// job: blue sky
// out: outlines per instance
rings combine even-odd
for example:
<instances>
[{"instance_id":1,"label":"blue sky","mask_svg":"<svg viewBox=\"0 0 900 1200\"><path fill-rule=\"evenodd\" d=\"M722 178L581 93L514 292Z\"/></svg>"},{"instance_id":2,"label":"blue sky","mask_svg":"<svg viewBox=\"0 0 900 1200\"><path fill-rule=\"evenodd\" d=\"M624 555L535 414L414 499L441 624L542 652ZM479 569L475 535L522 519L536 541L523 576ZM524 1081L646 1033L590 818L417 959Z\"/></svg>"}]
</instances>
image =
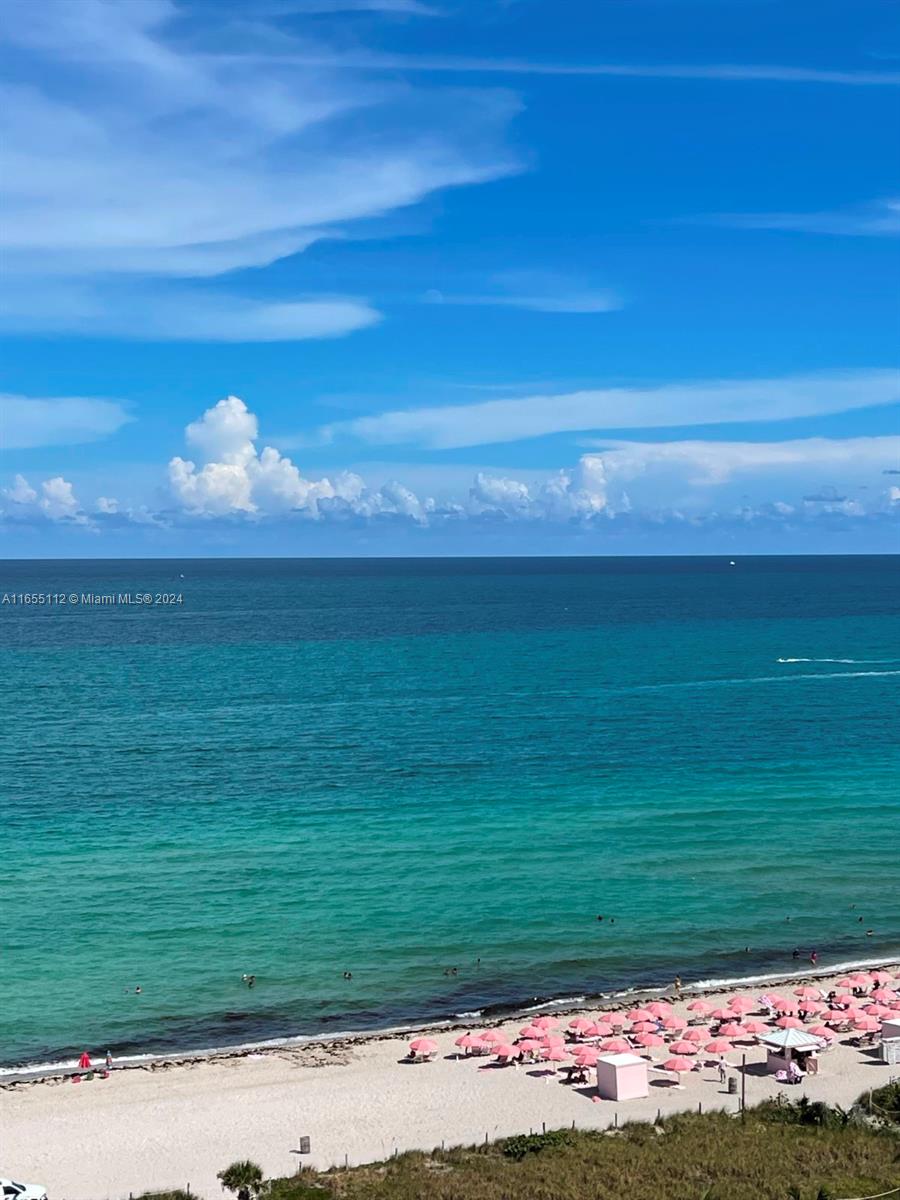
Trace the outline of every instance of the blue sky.
<instances>
[{"instance_id":1,"label":"blue sky","mask_svg":"<svg viewBox=\"0 0 900 1200\"><path fill-rule=\"evenodd\" d=\"M166 0L8 0L3 38L4 265L0 431L1 551L8 555L519 553L755 553L896 551L900 507L900 386L896 369L900 20L892 3L640 0L552 4L544 0L232 0L214 5Z\"/></svg>"}]
</instances>

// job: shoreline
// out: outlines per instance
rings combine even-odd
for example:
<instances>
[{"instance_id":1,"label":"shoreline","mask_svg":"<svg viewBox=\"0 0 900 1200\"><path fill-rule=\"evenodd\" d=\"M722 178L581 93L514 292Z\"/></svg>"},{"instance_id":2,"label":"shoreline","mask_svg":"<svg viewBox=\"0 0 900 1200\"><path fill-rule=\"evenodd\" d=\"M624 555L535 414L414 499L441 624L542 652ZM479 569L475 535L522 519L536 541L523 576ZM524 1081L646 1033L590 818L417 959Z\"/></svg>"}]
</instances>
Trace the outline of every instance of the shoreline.
<instances>
[{"instance_id":1,"label":"shoreline","mask_svg":"<svg viewBox=\"0 0 900 1200\"><path fill-rule=\"evenodd\" d=\"M313 1055L303 1055L304 1065L325 1065L346 1061L344 1056L359 1046L403 1039L410 1034L443 1033L475 1027L492 1028L545 1011L567 1018L602 1006L610 1012L633 1007L636 1001L670 996L671 985L639 985L618 990L544 999L515 1005L495 1005L463 1013L453 1013L441 1018L357 1031L352 1030L321 1034L296 1034L250 1042L180 1051L140 1052L114 1059L112 1071L158 1071L210 1062L228 1062L307 1051L320 1052L321 1062L307 1062ZM851 971L880 969L900 972L900 959L867 958L788 971L682 982L681 994L684 999L714 995L726 991L805 981L822 982ZM13 1091L45 1083L54 1084L81 1072L76 1059L56 1062L0 1066L0 1091Z\"/></svg>"}]
</instances>

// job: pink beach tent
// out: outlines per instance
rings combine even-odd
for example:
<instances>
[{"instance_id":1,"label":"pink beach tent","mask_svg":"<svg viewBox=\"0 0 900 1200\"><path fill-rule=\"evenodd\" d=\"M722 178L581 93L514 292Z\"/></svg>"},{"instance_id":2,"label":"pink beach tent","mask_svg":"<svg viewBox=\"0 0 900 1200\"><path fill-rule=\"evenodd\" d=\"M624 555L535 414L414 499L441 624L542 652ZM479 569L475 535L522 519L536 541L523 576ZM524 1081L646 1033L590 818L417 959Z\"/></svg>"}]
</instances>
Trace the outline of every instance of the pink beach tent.
<instances>
[{"instance_id":1,"label":"pink beach tent","mask_svg":"<svg viewBox=\"0 0 900 1200\"><path fill-rule=\"evenodd\" d=\"M705 1049L708 1053L719 1055L725 1054L733 1049L732 1043L727 1038L715 1038L706 1044Z\"/></svg>"}]
</instances>

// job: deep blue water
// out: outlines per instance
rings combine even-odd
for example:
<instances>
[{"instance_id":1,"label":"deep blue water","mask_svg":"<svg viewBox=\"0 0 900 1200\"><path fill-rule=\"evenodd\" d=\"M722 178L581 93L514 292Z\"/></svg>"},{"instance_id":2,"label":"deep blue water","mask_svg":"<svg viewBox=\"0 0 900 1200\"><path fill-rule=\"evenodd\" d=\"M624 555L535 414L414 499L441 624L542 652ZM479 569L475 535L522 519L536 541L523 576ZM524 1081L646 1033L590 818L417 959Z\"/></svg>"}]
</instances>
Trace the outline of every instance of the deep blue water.
<instances>
[{"instance_id":1,"label":"deep blue water","mask_svg":"<svg viewBox=\"0 0 900 1200\"><path fill-rule=\"evenodd\" d=\"M900 677L900 558L632 559L7 562L0 569L0 593L180 593L184 602L165 607L0 605L2 817L6 868L0 881L0 1060L49 1061L87 1045L120 1051L208 1046L294 1033L375 1027L552 995L571 995L672 978L728 978L790 969L792 948L818 949L820 963L900 957L900 808L897 718ZM258 976L252 992L240 983L243 971Z\"/></svg>"}]
</instances>

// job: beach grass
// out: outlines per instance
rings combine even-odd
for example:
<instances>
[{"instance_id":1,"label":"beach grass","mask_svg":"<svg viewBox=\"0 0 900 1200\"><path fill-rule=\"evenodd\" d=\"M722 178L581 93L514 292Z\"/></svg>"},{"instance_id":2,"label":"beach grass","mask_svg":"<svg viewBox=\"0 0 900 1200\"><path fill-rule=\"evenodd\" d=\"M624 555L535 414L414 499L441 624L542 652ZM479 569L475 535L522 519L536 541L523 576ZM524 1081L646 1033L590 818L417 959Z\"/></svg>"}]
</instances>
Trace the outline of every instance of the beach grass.
<instances>
[{"instance_id":1,"label":"beach grass","mask_svg":"<svg viewBox=\"0 0 900 1200\"><path fill-rule=\"evenodd\" d=\"M900 1186L900 1135L888 1122L873 1126L865 1117L819 1106L772 1103L746 1113L744 1122L725 1112L673 1116L655 1124L633 1123L612 1132L556 1131L507 1139L484 1146L405 1154L381 1163L319 1174L305 1170L300 1176L274 1181L268 1194L274 1200L314 1200L328 1195L346 1200L515 1200L828 1200L879 1194Z\"/></svg>"}]
</instances>

